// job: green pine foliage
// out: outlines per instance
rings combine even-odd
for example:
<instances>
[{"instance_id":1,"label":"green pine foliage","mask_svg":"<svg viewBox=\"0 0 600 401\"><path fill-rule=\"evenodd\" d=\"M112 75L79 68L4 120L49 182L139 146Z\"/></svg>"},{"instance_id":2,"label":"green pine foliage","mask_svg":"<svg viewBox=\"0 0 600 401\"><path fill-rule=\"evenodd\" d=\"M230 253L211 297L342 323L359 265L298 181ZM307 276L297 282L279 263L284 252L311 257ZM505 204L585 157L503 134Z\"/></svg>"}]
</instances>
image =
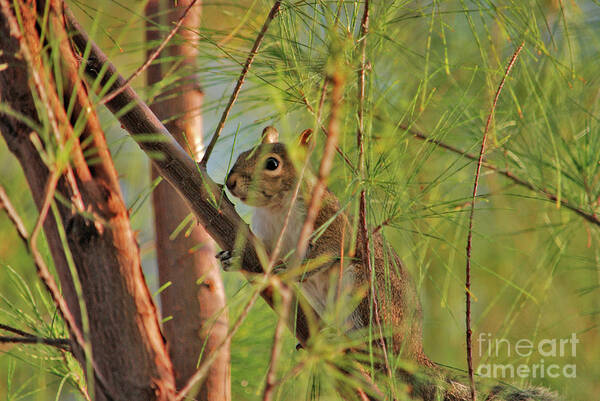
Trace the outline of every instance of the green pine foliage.
<instances>
[{"instance_id":1,"label":"green pine foliage","mask_svg":"<svg viewBox=\"0 0 600 401\"><path fill-rule=\"evenodd\" d=\"M500 378L516 387L541 386L560 392L568 400L592 399L599 392L600 316L600 224L589 221L600 214L600 105L599 101L600 7L596 1L527 0L523 1L414 1L392 0L371 2L366 51L368 61L365 112L366 181L339 156L327 182L349 214L357 215L359 190L366 189L369 227L380 227L387 246L395 248L413 277L423 304L425 351L433 360L463 375L466 368L464 313L464 274L469 205L477 162L460 153L478 154L494 95L513 52L523 41L524 47L504 86L490 129L485 156L486 162L520 179L521 183L483 167L474 219L472 293L475 365L560 365L560 377ZM286 0L270 27L209 164L209 174L222 183L233 156L257 143L263 126L275 125L290 144L302 130L327 123L330 105L327 95L320 123L316 116L325 77L337 71L345 78L339 145L353 165L357 165L357 73L360 67L359 32L364 3L356 1ZM197 77L205 92L203 115L207 141L214 131L247 55L273 3L265 0L238 2L203 2L203 26L194 30L200 38ZM45 337L66 337L66 329L34 271L33 261L4 214L0 217L0 322ZM4 345L0 345L0 400L82 399L76 388L85 385L79 365L66 353L41 345ZM277 389L275 400L338 400L333 379L357 385L361 378L344 376L339 368L350 366L352 359L340 351L348 344L325 330L307 350L296 351L294 337L286 331L277 375L283 382ZM126 77L143 62L146 49L157 44L144 42L144 2L73 0L69 4L85 27ZM149 179L148 159L102 106L98 106L127 202L140 243L147 280L153 292L158 289L148 193L156 186ZM260 300L252 309L231 344L232 397L236 400L261 400L277 316ZM30 230L38 216L15 158L0 144L1 181ZM542 340L569 339L574 332L579 340L574 355L569 345L563 355L545 357L535 349L529 357L518 356L513 346L524 338L537 346ZM224 273L231 323L235 320L255 289L236 273ZM145 87L142 76L133 82L149 103L187 73L165 55L166 78L154 87ZM404 384L390 383L383 375L377 382L387 393L403 400ZM312 165L315 171L326 139L319 132ZM508 339L512 353L503 346L476 341L482 332L489 340ZM576 364L576 378L564 377L563 366ZM249 208L239 205L240 214L249 218ZM424 133L431 141L416 138L412 131ZM399 359L392 366L412 368ZM459 152L439 147L441 141ZM160 26L165 36L172 27Z\"/></svg>"}]
</instances>

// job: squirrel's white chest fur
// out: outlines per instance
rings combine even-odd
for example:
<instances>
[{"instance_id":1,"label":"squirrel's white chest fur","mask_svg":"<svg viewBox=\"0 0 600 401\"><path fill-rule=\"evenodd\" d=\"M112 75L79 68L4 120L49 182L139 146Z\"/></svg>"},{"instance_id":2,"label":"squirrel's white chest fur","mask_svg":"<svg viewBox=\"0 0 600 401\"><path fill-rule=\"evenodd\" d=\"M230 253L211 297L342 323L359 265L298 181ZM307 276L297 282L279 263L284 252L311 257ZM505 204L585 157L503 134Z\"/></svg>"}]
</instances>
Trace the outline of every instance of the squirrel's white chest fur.
<instances>
[{"instance_id":1,"label":"squirrel's white chest fur","mask_svg":"<svg viewBox=\"0 0 600 401\"><path fill-rule=\"evenodd\" d=\"M285 224L289 208L289 204L276 208L256 208L252 218L252 229L255 235L262 240L268 252L272 252L276 246L280 236L282 236L280 250L278 258L283 259L296 249L300 236L301 231L306 217L306 209L303 201L297 200L291 210L287 226ZM313 306L321 313L324 309L324 303L327 298L328 292L328 280L322 280L314 281L312 278L302 283L303 292L307 297Z\"/></svg>"},{"instance_id":2,"label":"squirrel's white chest fur","mask_svg":"<svg viewBox=\"0 0 600 401\"><path fill-rule=\"evenodd\" d=\"M268 252L272 253L281 235L282 236L279 255L279 259L283 259L296 249L306 216L306 209L303 201L298 200L291 210L287 226L285 226L289 205L283 205L279 208L255 208L251 226L254 233L264 244ZM301 283L303 293L319 314L323 313L326 308L327 301L330 297L330 291L338 281L336 277L333 281L330 274L339 274L337 267L334 272L325 270L313 275ZM343 293L348 295L348 290L353 287L355 279L354 265L349 265L344 269L342 281ZM356 313L352 313L348 318L349 327L361 327L362 323Z\"/></svg>"},{"instance_id":3,"label":"squirrel's white chest fur","mask_svg":"<svg viewBox=\"0 0 600 401\"><path fill-rule=\"evenodd\" d=\"M255 208L251 223L252 230L256 236L262 240L268 252L273 252L279 238L282 234L289 208L289 206L283 205L281 207L275 208L263 208L259 207ZM289 220L282 237L279 258L283 259L292 251L296 249L300 234L306 215L306 208L301 200L297 200L291 210Z\"/></svg>"}]
</instances>

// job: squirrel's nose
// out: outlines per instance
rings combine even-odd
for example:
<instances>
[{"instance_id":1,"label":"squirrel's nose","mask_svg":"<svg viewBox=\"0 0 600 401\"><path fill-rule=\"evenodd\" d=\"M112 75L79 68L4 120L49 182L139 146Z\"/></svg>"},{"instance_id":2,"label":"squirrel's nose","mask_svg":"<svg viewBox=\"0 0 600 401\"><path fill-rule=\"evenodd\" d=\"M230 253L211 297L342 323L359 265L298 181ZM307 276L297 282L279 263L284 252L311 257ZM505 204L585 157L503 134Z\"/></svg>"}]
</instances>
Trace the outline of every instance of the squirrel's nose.
<instances>
[{"instance_id":1,"label":"squirrel's nose","mask_svg":"<svg viewBox=\"0 0 600 401\"><path fill-rule=\"evenodd\" d=\"M237 184L237 179L236 175L229 175L226 181L226 185L227 187L230 191L234 190Z\"/></svg>"}]
</instances>

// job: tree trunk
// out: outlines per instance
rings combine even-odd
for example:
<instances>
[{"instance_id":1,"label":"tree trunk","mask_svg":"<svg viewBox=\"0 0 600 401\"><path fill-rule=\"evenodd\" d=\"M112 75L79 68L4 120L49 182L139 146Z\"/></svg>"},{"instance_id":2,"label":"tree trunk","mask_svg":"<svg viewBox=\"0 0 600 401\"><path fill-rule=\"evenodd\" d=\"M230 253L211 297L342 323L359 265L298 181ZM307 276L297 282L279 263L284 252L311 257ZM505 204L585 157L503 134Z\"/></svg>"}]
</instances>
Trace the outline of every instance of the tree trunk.
<instances>
[{"instance_id":1,"label":"tree trunk","mask_svg":"<svg viewBox=\"0 0 600 401\"><path fill-rule=\"evenodd\" d=\"M60 167L44 159L36 143L40 142L49 154L69 151L70 165L61 176L56 191L62 198L72 202L71 206L56 202L60 224L65 228L68 246L81 287L82 300L78 298L55 220L50 212L44 227L66 302L82 330L79 301L83 301L86 309L93 360L96 367L96 400L167 400L174 396L175 386L172 366L160 330L156 309L144 280L140 262L139 250L129 223L128 213L121 195L116 172L95 112L77 75L77 62L70 49L59 1L51 1L47 33L51 38L48 43L40 43L38 30L45 4L19 2L19 23L9 0L0 0L2 11L0 18L0 64L7 63L7 68L0 73L0 101L42 126L42 121L55 121L49 134L55 140L48 140L44 132L32 133L32 128L19 119L5 114L0 120L2 135L22 166L38 209L46 195L46 186L51 170ZM59 46L63 61L61 66L66 97L74 93L75 107L70 121L56 89L54 81L42 64L42 51L53 46ZM86 124L78 137L73 128L80 115ZM72 341L81 366L86 366L82 350ZM88 165L85 157L90 157L95 162Z\"/></svg>"},{"instance_id":2,"label":"tree trunk","mask_svg":"<svg viewBox=\"0 0 600 401\"><path fill-rule=\"evenodd\" d=\"M162 315L172 317L163 326L174 368L177 388L181 388L196 371L199 357L209 355L226 336L228 328L224 289L215 255L215 243L202 226L196 225L188 236L185 229L172 239L173 232L192 212L185 201L167 181L162 181L153 192L153 200L156 234L156 246L160 284L171 283L161 294ZM196 64L198 35L194 32L200 25L201 5L198 1L188 12L178 33L168 48L169 56L176 60L179 73L183 70L186 75L162 96L165 100L155 102L152 109L162 121L168 121L166 126L180 144L197 161L202 155L202 118L201 111L203 94L194 74ZM200 390L199 400L230 401L229 343L220 350ZM191 0L183 0L167 15L169 28L174 26L190 4ZM147 71L148 87L162 81L161 63L154 63ZM147 5L146 14L153 22L159 23L159 0L151 0ZM148 42L157 42L162 39L152 22L147 25L146 38ZM157 167L152 166L152 179L158 177ZM148 57L155 50L148 49Z\"/></svg>"}]
</instances>

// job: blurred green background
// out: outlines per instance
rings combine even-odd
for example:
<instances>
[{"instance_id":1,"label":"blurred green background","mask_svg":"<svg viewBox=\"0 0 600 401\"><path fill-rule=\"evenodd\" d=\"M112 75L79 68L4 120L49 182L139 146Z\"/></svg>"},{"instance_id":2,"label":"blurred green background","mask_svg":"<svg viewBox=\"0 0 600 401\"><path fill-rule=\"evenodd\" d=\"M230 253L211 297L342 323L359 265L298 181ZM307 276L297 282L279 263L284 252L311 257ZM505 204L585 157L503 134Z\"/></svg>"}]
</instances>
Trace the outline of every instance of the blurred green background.
<instances>
[{"instance_id":1,"label":"blurred green background","mask_svg":"<svg viewBox=\"0 0 600 401\"><path fill-rule=\"evenodd\" d=\"M369 69L366 101L368 181L364 183L337 157L329 182L330 189L353 211L359 189L365 184L369 198L369 225L384 224L383 235L401 256L413 276L423 302L425 350L435 362L465 370L464 277L469 198L472 192L475 162L415 138L400 126L409 126L465 151L477 154L494 95L510 57L522 41L525 45L501 95L489 135L486 159L533 185L534 191L483 168L474 222L472 279L475 364L576 365L576 377L503 378L515 385L535 384L550 387L571 400L593 400L600 391L600 228L542 195L544 189L591 215L600 213L600 161L599 100L600 8L596 1L378 1L372 2L371 25L367 45ZM356 39L363 3L348 1L284 1L281 14L274 20L208 167L213 179L223 182L230 158L257 142L262 127L274 123L288 143L304 128L313 127L316 121L303 99L316 108L324 75L333 68L341 68L346 78L340 144L351 160L356 161L356 75L360 52ZM205 91L204 122L206 136L213 132L247 54L272 2L256 0L236 2L203 2L198 79ZM6 215L0 214L0 322L42 335L65 336L65 331L36 275L33 264ZM41 346L0 345L0 400L80 399L70 382L78 373L72 361L65 362L58 352ZM126 77L145 60L143 2L97 1L69 1L77 17ZM149 197L149 161L106 110L99 108L139 241L147 280L152 292L158 289ZM233 400L257 400L262 394L276 317L260 300L234 338L231 348ZM492 339L506 338L513 346L522 338L538 345L539 341L578 337L577 354L545 358L536 351L527 359L501 348L499 354L480 355L476 338L482 333ZM0 180L30 229L38 216L18 164L2 142L0 146ZM278 389L279 400L335 399L317 362ZM250 288L238 273L224 273L231 322L250 295ZM285 374L306 355L295 349L295 340L286 332L279 374ZM169 86L179 76L175 69L155 88L146 88L142 76L133 84L148 100ZM249 209L240 205L237 209L249 219Z\"/></svg>"}]
</instances>

